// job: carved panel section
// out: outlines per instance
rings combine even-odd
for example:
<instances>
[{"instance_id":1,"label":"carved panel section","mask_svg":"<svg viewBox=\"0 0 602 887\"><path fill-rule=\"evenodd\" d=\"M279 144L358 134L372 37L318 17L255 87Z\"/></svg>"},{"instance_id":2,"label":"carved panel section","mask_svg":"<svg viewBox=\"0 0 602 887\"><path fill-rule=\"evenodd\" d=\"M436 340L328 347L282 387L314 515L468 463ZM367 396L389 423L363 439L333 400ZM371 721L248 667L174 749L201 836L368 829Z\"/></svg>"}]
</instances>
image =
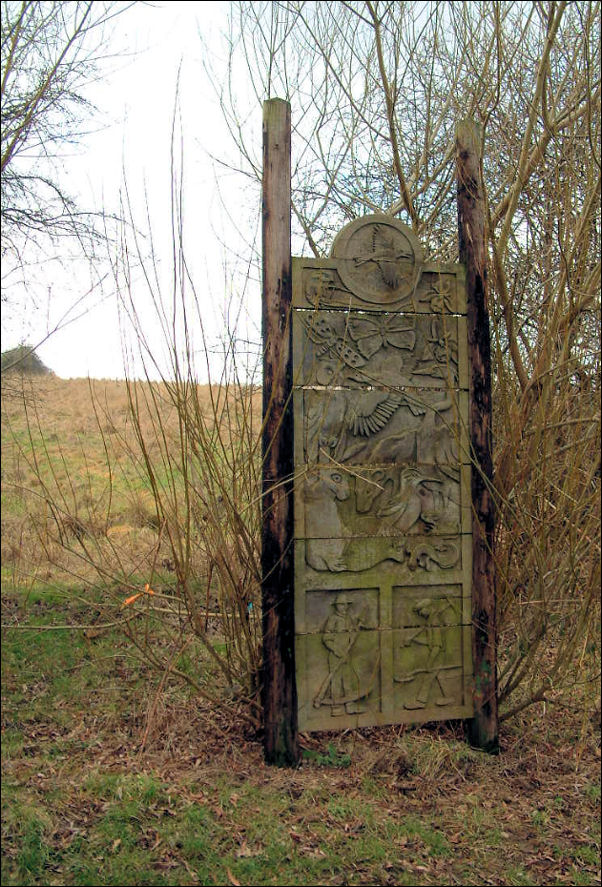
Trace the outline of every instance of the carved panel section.
<instances>
[{"instance_id":1,"label":"carved panel section","mask_svg":"<svg viewBox=\"0 0 602 887\"><path fill-rule=\"evenodd\" d=\"M470 651L469 596L462 597L460 586L413 587L393 587L393 676L395 705L410 713L435 709L438 717L445 717L445 709L463 706L470 710Z\"/></svg>"},{"instance_id":2,"label":"carved panel section","mask_svg":"<svg viewBox=\"0 0 602 887\"><path fill-rule=\"evenodd\" d=\"M303 479L298 480L295 514L297 538L313 539L350 538L365 536L430 536L451 535L470 531L470 467L458 464L444 467L400 463L378 467L348 469L343 465L309 469Z\"/></svg>"},{"instance_id":3,"label":"carved panel section","mask_svg":"<svg viewBox=\"0 0 602 887\"><path fill-rule=\"evenodd\" d=\"M343 386L351 388L374 386L391 389L407 386L467 388L466 323L464 318L445 315L424 315L335 311L295 311L293 328L296 374L293 384L305 386Z\"/></svg>"},{"instance_id":4,"label":"carved panel section","mask_svg":"<svg viewBox=\"0 0 602 887\"><path fill-rule=\"evenodd\" d=\"M447 466L470 462L466 430L467 392L452 390L406 388L391 391L346 389L318 390L308 389L295 391L295 461L297 465L334 464L362 465L369 463L380 465L394 462Z\"/></svg>"},{"instance_id":5,"label":"carved panel section","mask_svg":"<svg viewBox=\"0 0 602 887\"><path fill-rule=\"evenodd\" d=\"M462 269L452 265L424 265L418 274L412 275L413 289L402 292L398 300L381 303L365 298L348 288L340 275L340 261L332 259L293 259L294 276L293 308L338 308L377 311L401 311L411 313L440 314L466 314L465 283Z\"/></svg>"},{"instance_id":6,"label":"carved panel section","mask_svg":"<svg viewBox=\"0 0 602 887\"><path fill-rule=\"evenodd\" d=\"M299 689L302 702L300 709L301 716L309 721L324 720L336 728L341 718L355 722L361 715L372 721L379 714L381 702L380 621L378 588L344 589L310 591L305 595L304 630L301 655L305 661L302 685Z\"/></svg>"},{"instance_id":7,"label":"carved panel section","mask_svg":"<svg viewBox=\"0 0 602 887\"><path fill-rule=\"evenodd\" d=\"M470 595L463 592L461 584L441 585L361 587L337 585L305 591L298 619L297 655L298 659L299 724L300 730L331 729L378 724L461 717L470 713L471 663L469 612Z\"/></svg>"},{"instance_id":8,"label":"carved panel section","mask_svg":"<svg viewBox=\"0 0 602 887\"><path fill-rule=\"evenodd\" d=\"M382 576L391 573L399 584L431 584L467 581L470 577L471 564L469 535L427 537L423 536L336 538L317 538L297 541L295 549L296 569L299 581L305 586L314 582L324 582L327 576L338 581L352 577L357 582L361 573L363 581L382 580Z\"/></svg>"}]
</instances>

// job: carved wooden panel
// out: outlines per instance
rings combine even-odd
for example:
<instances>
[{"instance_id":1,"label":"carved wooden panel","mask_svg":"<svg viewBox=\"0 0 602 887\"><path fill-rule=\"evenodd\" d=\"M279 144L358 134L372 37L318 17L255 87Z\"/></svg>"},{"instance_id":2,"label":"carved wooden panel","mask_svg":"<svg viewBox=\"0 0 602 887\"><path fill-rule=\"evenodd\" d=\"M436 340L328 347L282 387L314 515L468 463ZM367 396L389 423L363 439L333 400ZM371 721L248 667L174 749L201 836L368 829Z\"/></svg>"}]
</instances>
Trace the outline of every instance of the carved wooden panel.
<instances>
[{"instance_id":1,"label":"carved wooden panel","mask_svg":"<svg viewBox=\"0 0 602 887\"><path fill-rule=\"evenodd\" d=\"M294 350L297 369L296 383L305 386L343 386L351 388L378 386L393 390L410 385L426 387L466 387L466 322L464 317L445 315L425 315L355 311L297 310L294 315Z\"/></svg>"},{"instance_id":2,"label":"carved wooden panel","mask_svg":"<svg viewBox=\"0 0 602 887\"><path fill-rule=\"evenodd\" d=\"M461 266L425 264L417 280L412 278L412 286L405 294L400 290L395 301L387 299L381 305L373 299L366 299L361 292L348 290L340 274L340 261L333 259L293 259L295 278L293 282L293 306L297 308L320 309L338 308L371 311L405 311L435 315L448 314L466 314L466 307L464 270Z\"/></svg>"},{"instance_id":3,"label":"carved wooden panel","mask_svg":"<svg viewBox=\"0 0 602 887\"><path fill-rule=\"evenodd\" d=\"M446 466L469 462L467 426L468 393L454 389L420 389L416 388L392 389L373 388L360 390L311 387L294 391L295 433L295 465L338 464L382 464L405 461Z\"/></svg>"},{"instance_id":4,"label":"carved wooden panel","mask_svg":"<svg viewBox=\"0 0 602 887\"><path fill-rule=\"evenodd\" d=\"M293 317L295 460L295 643L300 730L318 730L470 716L471 712L471 510L464 274L460 266L425 265L421 245L407 227L389 217L377 215L355 220L337 235L330 260L293 260Z\"/></svg>"}]
</instances>

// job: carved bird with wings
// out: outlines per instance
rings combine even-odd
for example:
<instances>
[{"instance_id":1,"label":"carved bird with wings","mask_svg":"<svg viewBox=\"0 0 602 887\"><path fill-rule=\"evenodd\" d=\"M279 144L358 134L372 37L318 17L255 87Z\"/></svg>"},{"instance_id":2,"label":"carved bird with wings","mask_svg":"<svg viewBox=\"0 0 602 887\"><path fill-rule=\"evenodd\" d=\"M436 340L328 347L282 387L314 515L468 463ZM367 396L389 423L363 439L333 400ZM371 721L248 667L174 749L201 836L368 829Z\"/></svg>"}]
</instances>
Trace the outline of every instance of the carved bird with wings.
<instances>
[{"instance_id":1,"label":"carved bird with wings","mask_svg":"<svg viewBox=\"0 0 602 887\"><path fill-rule=\"evenodd\" d=\"M351 432L354 437L367 437L378 432L384 428L401 405L407 405L407 401L403 395L395 394L388 394L381 392L367 392L357 394L353 404L350 404L347 411L346 420L347 429Z\"/></svg>"},{"instance_id":2,"label":"carved bird with wings","mask_svg":"<svg viewBox=\"0 0 602 887\"><path fill-rule=\"evenodd\" d=\"M414 416L423 416L427 410L424 405L401 392L369 391L358 390L353 392L336 392L340 395L332 398L324 414L320 415L318 410L313 420L315 438L310 430L309 437L316 441L318 451L341 462L345 462L361 454L366 456L373 446L372 439L387 427L395 413L402 407L407 407Z\"/></svg>"},{"instance_id":3,"label":"carved bird with wings","mask_svg":"<svg viewBox=\"0 0 602 887\"><path fill-rule=\"evenodd\" d=\"M373 225L371 241L372 251L362 256L356 257L354 260L356 267L369 263L373 263L377 265L384 283L390 288L395 290L399 287L402 277L402 269L399 263L399 259L413 259L413 255L410 249L395 244L393 236L387 237L383 225Z\"/></svg>"}]
</instances>

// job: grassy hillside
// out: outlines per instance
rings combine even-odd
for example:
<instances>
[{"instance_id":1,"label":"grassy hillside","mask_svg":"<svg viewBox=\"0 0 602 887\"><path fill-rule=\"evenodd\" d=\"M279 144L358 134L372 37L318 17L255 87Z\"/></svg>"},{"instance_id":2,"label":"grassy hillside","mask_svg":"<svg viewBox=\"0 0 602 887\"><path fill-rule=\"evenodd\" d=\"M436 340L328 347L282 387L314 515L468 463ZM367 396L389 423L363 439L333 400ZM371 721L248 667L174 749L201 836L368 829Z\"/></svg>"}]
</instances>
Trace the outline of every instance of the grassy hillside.
<instances>
[{"instance_id":1,"label":"grassy hillside","mask_svg":"<svg viewBox=\"0 0 602 887\"><path fill-rule=\"evenodd\" d=\"M527 709L502 725L500 758L494 759L468 749L458 723L302 736L303 763L291 773L265 767L252 683L239 660L258 646L256 582L253 514L232 528L230 503L249 503L239 466L255 454L240 442L257 436L257 395L195 389L196 422L183 434L173 394L160 384L128 391L126 383L39 378L2 398L2 638L3 884L418 884L591 885L600 883L600 716L588 683ZM187 511L183 471L189 471L194 501ZM132 423L131 401L137 394L139 422ZM191 460L177 455L184 438Z\"/></svg>"},{"instance_id":2,"label":"grassy hillside","mask_svg":"<svg viewBox=\"0 0 602 887\"><path fill-rule=\"evenodd\" d=\"M21 586L40 579L49 582L85 581L106 583L112 578L133 586L154 576L163 559L169 559L169 546L155 550L159 526L156 498L147 465L152 462L157 486L163 490L172 484L171 467L178 485L177 466L170 462L165 450L177 453L181 445L178 414L163 384L142 384L129 388L125 382L76 380L31 377L9 388L9 395L2 400L2 561L6 577L10 573ZM215 412L224 419L228 406L222 390L199 387L196 399L208 428L216 425ZM103 577L92 566L102 561L101 552L109 543ZM132 399L136 401L140 429L132 423ZM144 435L144 451L139 444L139 432ZM115 575L111 577L111 560Z\"/></svg>"}]
</instances>

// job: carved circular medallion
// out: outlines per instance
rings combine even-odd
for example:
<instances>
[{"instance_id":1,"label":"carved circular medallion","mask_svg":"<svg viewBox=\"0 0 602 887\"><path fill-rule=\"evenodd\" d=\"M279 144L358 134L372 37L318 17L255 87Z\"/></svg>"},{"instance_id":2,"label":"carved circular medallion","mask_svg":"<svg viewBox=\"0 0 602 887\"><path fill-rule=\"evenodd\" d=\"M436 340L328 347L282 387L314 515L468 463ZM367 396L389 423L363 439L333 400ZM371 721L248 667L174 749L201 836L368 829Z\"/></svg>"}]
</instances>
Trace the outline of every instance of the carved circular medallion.
<instances>
[{"instance_id":1,"label":"carved circular medallion","mask_svg":"<svg viewBox=\"0 0 602 887\"><path fill-rule=\"evenodd\" d=\"M355 296L369 304L392 306L405 300L412 294L420 277L423 256L421 244L411 230L398 220L383 214L372 214L355 220L340 231L334 241L330 256L340 260L338 269L342 282Z\"/></svg>"}]
</instances>

